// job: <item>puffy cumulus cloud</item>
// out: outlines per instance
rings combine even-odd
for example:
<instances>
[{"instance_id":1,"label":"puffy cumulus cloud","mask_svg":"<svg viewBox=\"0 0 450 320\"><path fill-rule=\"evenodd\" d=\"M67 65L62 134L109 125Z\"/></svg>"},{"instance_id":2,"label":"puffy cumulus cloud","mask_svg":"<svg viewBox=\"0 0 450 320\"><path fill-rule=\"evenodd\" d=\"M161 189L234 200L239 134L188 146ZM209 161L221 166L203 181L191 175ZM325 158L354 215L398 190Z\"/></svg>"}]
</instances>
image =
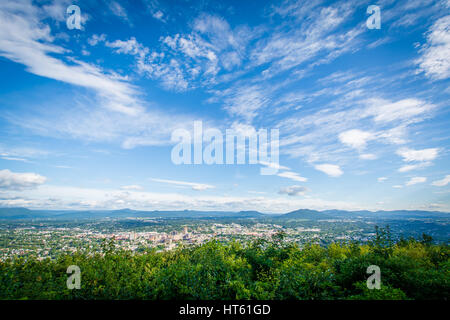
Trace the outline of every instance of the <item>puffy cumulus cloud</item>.
<instances>
[{"instance_id":1,"label":"puffy cumulus cloud","mask_svg":"<svg viewBox=\"0 0 450 320\"><path fill-rule=\"evenodd\" d=\"M35 173L14 173L7 169L3 170L0 170L0 189L13 190L21 190L36 187L46 182L46 177L40 175Z\"/></svg>"},{"instance_id":2,"label":"puffy cumulus cloud","mask_svg":"<svg viewBox=\"0 0 450 320\"><path fill-rule=\"evenodd\" d=\"M368 141L374 138L373 134L369 132L356 129L352 129L354 130L349 130L341 133L340 135L339 133L339 139L342 143L351 147L355 149L363 149L365 148Z\"/></svg>"},{"instance_id":3,"label":"puffy cumulus cloud","mask_svg":"<svg viewBox=\"0 0 450 320\"><path fill-rule=\"evenodd\" d=\"M438 148L430 148L418 150L416 150L408 148L401 148L396 152L399 156L403 157L403 161L407 162L420 161L429 161L433 160L438 156L438 152L439 152Z\"/></svg>"},{"instance_id":4,"label":"puffy cumulus cloud","mask_svg":"<svg viewBox=\"0 0 450 320\"><path fill-rule=\"evenodd\" d=\"M306 187L297 185L295 185L286 187L280 189L278 193L281 194L286 194L290 196L294 196L303 195L309 190Z\"/></svg>"},{"instance_id":5,"label":"puffy cumulus cloud","mask_svg":"<svg viewBox=\"0 0 450 320\"><path fill-rule=\"evenodd\" d=\"M92 46L96 46L97 44L105 41L106 40L106 36L105 34L97 35L99 34L95 34L91 36L92 37L88 39L88 43Z\"/></svg>"},{"instance_id":6,"label":"puffy cumulus cloud","mask_svg":"<svg viewBox=\"0 0 450 320\"><path fill-rule=\"evenodd\" d=\"M408 186L414 185L416 184L423 183L427 181L427 178L425 177L413 177L408 181L407 181L405 185Z\"/></svg>"},{"instance_id":7,"label":"puffy cumulus cloud","mask_svg":"<svg viewBox=\"0 0 450 320\"><path fill-rule=\"evenodd\" d=\"M145 47L136 40L136 38L132 37L130 39L125 41L119 40L114 41L112 42L106 41L105 44L108 47L116 49L116 53L120 53L136 55L142 59L144 58L147 53L148 55L149 49ZM98 39L93 39L94 42Z\"/></svg>"},{"instance_id":8,"label":"puffy cumulus cloud","mask_svg":"<svg viewBox=\"0 0 450 320\"><path fill-rule=\"evenodd\" d=\"M437 20L431 27L427 36L427 44L422 49L422 55L416 62L419 67L419 71L424 73L428 77L435 80L442 80L450 77L450 54L449 56L450 48L450 14Z\"/></svg>"},{"instance_id":9,"label":"puffy cumulus cloud","mask_svg":"<svg viewBox=\"0 0 450 320\"><path fill-rule=\"evenodd\" d=\"M315 165L314 168L319 171L323 172L332 177L338 177L342 175L343 173L343 172L338 165L330 164L318 164L320 165Z\"/></svg>"},{"instance_id":10,"label":"puffy cumulus cloud","mask_svg":"<svg viewBox=\"0 0 450 320\"><path fill-rule=\"evenodd\" d=\"M450 182L450 175L446 175L443 179L434 181L432 183L433 187L434 186L442 187L448 185Z\"/></svg>"}]
</instances>

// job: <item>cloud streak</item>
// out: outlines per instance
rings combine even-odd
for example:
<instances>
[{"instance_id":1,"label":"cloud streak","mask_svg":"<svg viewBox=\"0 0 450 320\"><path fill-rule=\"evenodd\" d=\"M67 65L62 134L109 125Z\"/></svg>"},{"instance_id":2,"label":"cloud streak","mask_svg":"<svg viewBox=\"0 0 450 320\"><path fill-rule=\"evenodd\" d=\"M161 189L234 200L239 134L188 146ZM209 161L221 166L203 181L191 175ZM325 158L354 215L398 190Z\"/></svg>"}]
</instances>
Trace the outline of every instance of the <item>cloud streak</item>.
<instances>
[{"instance_id":1,"label":"cloud streak","mask_svg":"<svg viewBox=\"0 0 450 320\"><path fill-rule=\"evenodd\" d=\"M27 1L22 1L13 6L6 2L0 3L0 55L15 62L26 66L27 71L36 75L48 78L93 90L97 93L102 102L104 107L117 112L134 115L143 110L137 97L138 93L135 87L126 82L121 80L114 74L106 74L96 66L79 61L73 58L69 58L71 65L53 56L67 53L69 51L60 46L52 44L54 39L49 26L40 23L40 10Z\"/></svg>"},{"instance_id":2,"label":"cloud streak","mask_svg":"<svg viewBox=\"0 0 450 320\"><path fill-rule=\"evenodd\" d=\"M151 178L150 180L152 181L169 184L181 186L185 186L193 188L191 189L197 191L202 191L215 188L215 186L207 184L196 183L190 182L181 181L164 179Z\"/></svg>"},{"instance_id":3,"label":"cloud streak","mask_svg":"<svg viewBox=\"0 0 450 320\"><path fill-rule=\"evenodd\" d=\"M12 172L6 169L4 170L0 170L0 189L9 190L22 190L36 187L45 183L46 177L40 175L35 173L20 173Z\"/></svg>"}]
</instances>

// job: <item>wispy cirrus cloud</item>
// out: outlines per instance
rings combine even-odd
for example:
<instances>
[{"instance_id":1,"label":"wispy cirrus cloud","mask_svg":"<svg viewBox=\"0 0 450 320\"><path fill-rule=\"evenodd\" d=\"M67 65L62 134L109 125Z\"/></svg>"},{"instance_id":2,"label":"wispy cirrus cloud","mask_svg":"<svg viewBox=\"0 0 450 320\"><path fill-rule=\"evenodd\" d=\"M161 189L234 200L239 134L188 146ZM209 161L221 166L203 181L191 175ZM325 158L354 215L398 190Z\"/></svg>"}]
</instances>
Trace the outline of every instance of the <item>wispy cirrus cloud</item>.
<instances>
[{"instance_id":1,"label":"wispy cirrus cloud","mask_svg":"<svg viewBox=\"0 0 450 320\"><path fill-rule=\"evenodd\" d=\"M330 164L319 164L314 166L316 170L321 171L330 176L331 177L338 177L342 175L344 173L338 165Z\"/></svg>"},{"instance_id":2,"label":"wispy cirrus cloud","mask_svg":"<svg viewBox=\"0 0 450 320\"><path fill-rule=\"evenodd\" d=\"M423 162L421 163L405 165L398 169L399 172L407 172L418 169L424 168L429 166L433 163L429 162Z\"/></svg>"},{"instance_id":3,"label":"wispy cirrus cloud","mask_svg":"<svg viewBox=\"0 0 450 320\"><path fill-rule=\"evenodd\" d=\"M175 129L191 126L193 119L206 118L221 128L279 128L281 161L290 167L259 163L279 170L278 176L301 184L307 181L317 190L329 190L330 176L346 178L361 171L382 182L386 176L396 185L398 175L421 169L421 178L436 176L434 161L446 159L445 121L447 116L445 95L446 59L442 54L447 50L445 39L448 28L438 9L445 1L418 0L403 2L381 0L383 31L367 30L365 25L367 1L284 1L278 4L268 3L259 11L252 12L252 19L221 6L210 10L210 3L180 5L175 9L155 0L143 0L138 11L126 1L107 1L100 19L91 19L82 31L68 32L64 25L66 0L48 1L3 1L0 5L0 35L0 53L7 67L15 62L24 66L29 73L54 80L50 85L65 96L31 100L24 98L9 109L10 93L0 96L6 104L1 117L9 123L1 128L11 145L18 142L11 137L25 133L36 144L71 138L70 144L104 144L100 148L123 147L118 152L135 157L138 151L152 157L155 148L130 149L140 146L167 146L170 142L170 133ZM287 197L220 197L209 199L202 193L195 199L176 194L158 197L122 180L120 190L96 193L101 201L89 197L85 191L73 189L84 196L77 200L68 193L60 196L82 207L157 205L161 207L192 206L199 208L241 208L252 205L259 208L281 208ZM222 191L205 184L184 181L195 181L196 177L187 173L180 179L153 181L187 193L193 190L210 190L206 194ZM29 167L28 157L6 150L0 158L17 161L1 163ZM328 206L328 201L291 198L287 206ZM283 189L279 186L272 186L283 194L302 195L301 188ZM9 198L10 203L37 204L35 200ZM228 176L217 173L221 183L233 185ZM34 90L24 81L23 98ZM118 28L109 28L118 18L125 22ZM44 199L39 203L55 207L55 201ZM405 49L390 55L400 42ZM156 159L170 167L169 158ZM95 7L81 6L83 14ZM348 191L348 187L336 191L336 196ZM251 177L246 168L241 168L243 175ZM58 205L71 206L67 201L61 200ZM274 177L277 184L288 181ZM131 29L130 21L140 27ZM437 148L435 157L429 152ZM417 68L424 76L416 75ZM141 32L141 27L152 31Z\"/></svg>"},{"instance_id":4,"label":"wispy cirrus cloud","mask_svg":"<svg viewBox=\"0 0 450 320\"><path fill-rule=\"evenodd\" d=\"M277 174L280 178L281 177L293 180L294 181L302 182L306 182L308 179L302 176L295 172L289 171L284 171Z\"/></svg>"},{"instance_id":5,"label":"wispy cirrus cloud","mask_svg":"<svg viewBox=\"0 0 450 320\"><path fill-rule=\"evenodd\" d=\"M410 186L415 185L421 183L423 183L427 181L427 178L425 177L412 177L410 180L405 183L406 186Z\"/></svg>"},{"instance_id":6,"label":"wispy cirrus cloud","mask_svg":"<svg viewBox=\"0 0 450 320\"><path fill-rule=\"evenodd\" d=\"M434 181L432 183L433 186L443 187L449 184L450 182L450 175L446 175L443 179Z\"/></svg>"},{"instance_id":7,"label":"wispy cirrus cloud","mask_svg":"<svg viewBox=\"0 0 450 320\"><path fill-rule=\"evenodd\" d=\"M427 42L421 49L422 56L416 60L416 63L419 67L419 71L424 73L425 75L433 80L439 80L448 79L450 76L450 57L448 53L450 52L450 15L441 18L432 25L427 36Z\"/></svg>"},{"instance_id":8,"label":"wispy cirrus cloud","mask_svg":"<svg viewBox=\"0 0 450 320\"><path fill-rule=\"evenodd\" d=\"M0 55L15 62L25 65L28 72L44 77L90 89L97 93L103 106L111 110L128 114L135 114L142 111L142 107L138 98L138 90L132 85L118 78L116 74L107 74L100 67L71 58L65 60L53 56L69 53L67 49L52 43L54 39L49 26L41 23L41 19L45 16L40 9L34 6L29 1L22 1L13 6L8 2L1 2L0 7Z\"/></svg>"},{"instance_id":9,"label":"wispy cirrus cloud","mask_svg":"<svg viewBox=\"0 0 450 320\"><path fill-rule=\"evenodd\" d=\"M215 188L215 186L207 184L205 184L190 182L174 180L163 179L151 178L150 180L152 181L169 184L181 186L185 186L193 188L191 189L197 191L202 191Z\"/></svg>"},{"instance_id":10,"label":"wispy cirrus cloud","mask_svg":"<svg viewBox=\"0 0 450 320\"><path fill-rule=\"evenodd\" d=\"M143 189L143 187L139 185L125 185L127 186L122 186L121 189L126 190L133 190L138 191Z\"/></svg>"},{"instance_id":11,"label":"wispy cirrus cloud","mask_svg":"<svg viewBox=\"0 0 450 320\"><path fill-rule=\"evenodd\" d=\"M132 24L129 18L126 10L121 4L116 1L110 1L109 4L109 8L113 14L127 22L128 24L132 25Z\"/></svg>"},{"instance_id":12,"label":"wispy cirrus cloud","mask_svg":"<svg viewBox=\"0 0 450 320\"><path fill-rule=\"evenodd\" d=\"M94 97L80 94L79 98L62 102L66 109L53 110L46 105L38 116L34 114L17 116L9 113L4 115L10 122L39 134L56 137L68 136L72 138L93 141L119 141L124 148L133 148L140 145L158 145L170 143L170 132L187 118L169 115L155 109L147 110L148 103L144 102L139 88L131 83L127 76L121 76L113 72L106 72L99 66L70 57L71 52L60 45L54 44L55 39L51 32L51 28L41 21L48 15L43 9L33 5L29 0L15 3L5 2L0 3L0 55L25 66L27 71L33 74L90 90ZM90 45L96 45L103 41L118 52L138 54L143 50L135 40L108 42L105 35L94 36L89 39Z\"/></svg>"},{"instance_id":13,"label":"wispy cirrus cloud","mask_svg":"<svg viewBox=\"0 0 450 320\"><path fill-rule=\"evenodd\" d=\"M317 8L319 1L312 4L296 1L287 5L284 3L282 7L274 7L272 15L280 15L283 19L287 16L295 16L294 21L290 20L286 23L297 25L289 32L281 31L275 32L270 38L259 41L250 54L256 65L270 64L263 73L267 77L271 77L283 71L298 67L314 58L312 65L318 65L329 62L344 53L356 49L358 35L362 32L362 28L358 26L354 28L346 28L342 26L347 17L353 13L358 3L341 2L325 7Z\"/></svg>"}]
</instances>

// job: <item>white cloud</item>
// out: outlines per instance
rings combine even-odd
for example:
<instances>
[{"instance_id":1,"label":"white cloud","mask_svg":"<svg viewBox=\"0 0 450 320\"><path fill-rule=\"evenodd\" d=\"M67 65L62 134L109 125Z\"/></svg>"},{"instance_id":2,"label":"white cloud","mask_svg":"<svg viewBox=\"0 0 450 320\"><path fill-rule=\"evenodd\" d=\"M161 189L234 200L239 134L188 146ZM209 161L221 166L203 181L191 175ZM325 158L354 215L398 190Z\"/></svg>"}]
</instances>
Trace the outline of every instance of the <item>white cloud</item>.
<instances>
[{"instance_id":1,"label":"white cloud","mask_svg":"<svg viewBox=\"0 0 450 320\"><path fill-rule=\"evenodd\" d=\"M109 7L113 14L121 18L125 21L129 23L130 23L126 10L117 2L116 1L112 1L110 2L109 3Z\"/></svg>"},{"instance_id":2,"label":"white cloud","mask_svg":"<svg viewBox=\"0 0 450 320\"><path fill-rule=\"evenodd\" d=\"M187 129L192 124L194 119L182 115L162 113L157 110L148 111L136 116L115 112L101 108L95 108L95 101L86 97L81 97L75 102L62 99L60 103L65 105L64 110L60 109L57 103L53 109L48 108L40 111L43 113L39 116L31 114L20 114L20 116L7 116L8 121L42 136L70 138L90 142L98 142L119 143L123 149L131 149L140 146L158 146L171 144L171 134L174 130L182 128Z\"/></svg>"},{"instance_id":3,"label":"white cloud","mask_svg":"<svg viewBox=\"0 0 450 320\"><path fill-rule=\"evenodd\" d=\"M434 106L418 99L411 98L393 102L378 98L376 99L369 99L367 102L369 106L366 111L366 115L373 116L376 122L385 123L396 121L405 121L406 123L413 122L417 122L428 116L430 111L433 110Z\"/></svg>"},{"instance_id":4,"label":"white cloud","mask_svg":"<svg viewBox=\"0 0 450 320\"><path fill-rule=\"evenodd\" d=\"M342 175L343 173L343 172L338 165L328 164L321 164L319 165L315 165L315 169L323 172L332 177L338 177Z\"/></svg>"},{"instance_id":5,"label":"white cloud","mask_svg":"<svg viewBox=\"0 0 450 320\"><path fill-rule=\"evenodd\" d=\"M426 167L431 165L431 162L425 162L416 164L405 165L398 169L399 172L406 172L422 168Z\"/></svg>"},{"instance_id":6,"label":"white cloud","mask_svg":"<svg viewBox=\"0 0 450 320\"><path fill-rule=\"evenodd\" d=\"M446 175L443 179L434 181L433 183L432 181L432 185L435 186L442 187L448 185L450 182L450 175Z\"/></svg>"},{"instance_id":7,"label":"white cloud","mask_svg":"<svg viewBox=\"0 0 450 320\"><path fill-rule=\"evenodd\" d=\"M1 153L0 151L0 159L12 161L18 161L25 162L29 162L29 160L19 157L9 155L11 154L5 153Z\"/></svg>"},{"instance_id":8,"label":"white cloud","mask_svg":"<svg viewBox=\"0 0 450 320\"><path fill-rule=\"evenodd\" d=\"M295 181L302 182L306 182L308 179L299 175L298 173L293 172L289 171L285 171L285 172L278 173L277 175L281 177L287 178Z\"/></svg>"},{"instance_id":9,"label":"white cloud","mask_svg":"<svg viewBox=\"0 0 450 320\"><path fill-rule=\"evenodd\" d=\"M53 19L61 22L66 20L66 11L68 7L72 4L72 0L54 0L49 4L45 5L42 7L49 16Z\"/></svg>"},{"instance_id":10,"label":"white cloud","mask_svg":"<svg viewBox=\"0 0 450 320\"><path fill-rule=\"evenodd\" d=\"M377 178L378 183L379 182L383 182L387 180L389 178L385 177L381 177Z\"/></svg>"},{"instance_id":11,"label":"white cloud","mask_svg":"<svg viewBox=\"0 0 450 320\"><path fill-rule=\"evenodd\" d=\"M339 133L339 139L342 143L351 147L355 149L363 149L365 148L368 141L374 138L373 134L369 132L356 129L352 129L354 130L349 130L341 133L340 135Z\"/></svg>"},{"instance_id":12,"label":"white cloud","mask_svg":"<svg viewBox=\"0 0 450 320\"><path fill-rule=\"evenodd\" d=\"M399 156L403 157L403 161L409 162L418 161L430 161L435 159L438 155L438 148L430 148L418 150L416 150L408 148L402 148L396 151Z\"/></svg>"},{"instance_id":13,"label":"white cloud","mask_svg":"<svg viewBox=\"0 0 450 320\"><path fill-rule=\"evenodd\" d=\"M407 125L405 124L401 124L397 126L386 130L384 130L378 133L377 138L381 141L386 142L392 144L397 144L397 145L406 143L407 142L406 138L407 134Z\"/></svg>"},{"instance_id":14,"label":"white cloud","mask_svg":"<svg viewBox=\"0 0 450 320\"><path fill-rule=\"evenodd\" d=\"M136 190L136 191L144 189L143 188L143 187L139 185L129 185L125 186L122 186L121 189L126 190Z\"/></svg>"},{"instance_id":15,"label":"white cloud","mask_svg":"<svg viewBox=\"0 0 450 320\"><path fill-rule=\"evenodd\" d=\"M90 38L88 39L88 43L92 46L96 46L98 43L103 42L106 40L106 35L104 34L99 35L95 34Z\"/></svg>"},{"instance_id":16,"label":"white cloud","mask_svg":"<svg viewBox=\"0 0 450 320\"><path fill-rule=\"evenodd\" d=\"M434 23L428 32L427 39L427 44L422 49L422 55L416 62L419 66L419 71L424 72L427 77L436 80L446 79L450 77L450 54L449 56L450 48L450 15L444 16L446 17L441 18Z\"/></svg>"},{"instance_id":17,"label":"white cloud","mask_svg":"<svg viewBox=\"0 0 450 320\"><path fill-rule=\"evenodd\" d=\"M193 21L191 32L183 34L168 35L160 38L161 50L154 49L150 50L145 47L146 52L145 56L140 55L137 59L137 68L140 73L159 81L165 89L181 91L217 83L217 75L222 71L231 71L240 66L245 50L245 44L255 35L245 27L232 29L226 20L220 17L206 14L202 14ZM155 9L156 5L152 4L150 10L159 17L162 12ZM131 50L128 54L134 54Z\"/></svg>"},{"instance_id":18,"label":"white cloud","mask_svg":"<svg viewBox=\"0 0 450 320\"><path fill-rule=\"evenodd\" d=\"M266 195L244 196L232 196L200 195L193 197L189 195L173 192L168 193L156 192L93 189L64 186L43 185L37 189L12 193L10 199L0 200L0 206L25 206L31 208L60 209L115 209L130 208L138 210L147 210L151 208L155 210L215 210L226 211L257 210L263 212L275 212L284 213L301 208L308 208L320 210L331 209L353 210L368 209L368 207L351 202L326 200L318 198L301 198L293 197L288 202L284 196L270 197ZM26 198L22 193L26 191Z\"/></svg>"},{"instance_id":19,"label":"white cloud","mask_svg":"<svg viewBox=\"0 0 450 320\"><path fill-rule=\"evenodd\" d=\"M407 181L405 185L408 186L414 185L417 184L426 182L427 178L425 177L413 177L408 181Z\"/></svg>"},{"instance_id":20,"label":"white cloud","mask_svg":"<svg viewBox=\"0 0 450 320\"><path fill-rule=\"evenodd\" d=\"M40 175L35 173L14 173L7 169L3 170L0 170L0 189L15 190L19 190L36 187L46 182L46 177Z\"/></svg>"},{"instance_id":21,"label":"white cloud","mask_svg":"<svg viewBox=\"0 0 450 320\"><path fill-rule=\"evenodd\" d=\"M345 3L339 3L322 8L314 8L314 6L306 5L299 9L303 16L294 15L299 18L296 22L291 19L286 21L291 27L291 31L287 32L284 30L279 32L275 32L267 39L263 39L257 43L251 54L251 58L255 65L271 64L264 72L265 77L271 77L283 71L300 66L313 59L310 67L331 61L345 52L353 50L357 50L358 41L357 36L362 32L362 28L349 29L341 24L353 13L354 7ZM293 14L285 9L274 9L276 13L284 16ZM307 22L303 20L307 15L308 19ZM291 26L295 23L295 27Z\"/></svg>"},{"instance_id":22,"label":"white cloud","mask_svg":"<svg viewBox=\"0 0 450 320\"><path fill-rule=\"evenodd\" d=\"M267 96L267 91L265 91L260 87L256 85L249 86L238 87L230 91L220 92L224 97L225 110L234 116L239 116L249 121L253 119L258 113L262 109L268 105L270 101Z\"/></svg>"},{"instance_id":23,"label":"white cloud","mask_svg":"<svg viewBox=\"0 0 450 320\"><path fill-rule=\"evenodd\" d=\"M367 96L373 96L373 92L361 87L362 85L367 86L367 77L362 77L348 72L333 74L321 80L324 84L324 88L308 94L300 91L298 94L306 108L291 113L289 117L280 121L277 125L283 133L280 143L281 151L293 157L304 157L309 162L323 162L348 161L351 156L338 142L344 143L360 152L359 159L368 160L373 159L375 153L363 152L370 141L374 141L378 144L405 144L408 140L408 130L410 125L417 123L431 116L434 106L426 102L414 98L395 101L384 99L367 99ZM317 111L310 112L315 103L320 103L322 95L336 97L331 103ZM342 98L355 91L355 87L361 89L361 95L347 99ZM359 130L355 128L360 127L365 129ZM349 83L354 83L350 87ZM269 106L273 103L269 101Z\"/></svg>"},{"instance_id":24,"label":"white cloud","mask_svg":"<svg viewBox=\"0 0 450 320\"><path fill-rule=\"evenodd\" d=\"M119 141L124 148L132 148L141 145L155 145L168 144L170 140L170 132L191 120L186 117L161 112L153 105L151 110L146 110L140 90L129 82L128 78L114 73L106 73L100 67L77 60L69 56L70 51L53 43L55 39L52 37L50 27L42 22L39 8L26 1L15 3L0 1L0 55L17 63L25 65L27 71L36 75L64 82L73 85L90 89L96 95L93 99L86 91L69 99L61 98L60 105L53 108L48 101L36 101L35 109L42 107L35 113L23 113L18 116L11 113L4 116L12 123L44 136L59 137L63 136L90 141ZM117 52L130 53L140 56L147 50L132 37L129 41L108 42ZM87 41L92 45L106 41L106 35L94 35Z\"/></svg>"},{"instance_id":25,"label":"white cloud","mask_svg":"<svg viewBox=\"0 0 450 320\"><path fill-rule=\"evenodd\" d=\"M144 0L144 2L148 8L152 17L160 21L165 23L167 21L167 17L164 13L160 3L156 0Z\"/></svg>"},{"instance_id":26,"label":"white cloud","mask_svg":"<svg viewBox=\"0 0 450 320\"><path fill-rule=\"evenodd\" d=\"M142 59L148 54L149 50L149 49L145 47L140 43L133 37L129 38L131 39L125 41L119 40L118 40L111 42L106 41L105 44L106 46L111 48L115 48L117 53L121 53L134 55L140 57L138 58Z\"/></svg>"},{"instance_id":27,"label":"white cloud","mask_svg":"<svg viewBox=\"0 0 450 320\"><path fill-rule=\"evenodd\" d=\"M267 167L279 170L290 170L290 168L285 166L283 166L277 163L273 162L259 161L259 165L260 164Z\"/></svg>"},{"instance_id":28,"label":"white cloud","mask_svg":"<svg viewBox=\"0 0 450 320\"><path fill-rule=\"evenodd\" d=\"M37 9L28 2L19 2L15 6L11 6L4 2L0 2L0 55L17 63L25 65L28 72L44 77L91 89L95 91L103 102L103 106L112 110L129 114L136 114L143 110L137 97L138 93L136 89L128 83L118 79L117 75L104 73L100 68L71 58L72 66L53 56L69 52L62 47L52 44L54 39L51 35L50 28L40 22Z\"/></svg>"},{"instance_id":29,"label":"white cloud","mask_svg":"<svg viewBox=\"0 0 450 320\"><path fill-rule=\"evenodd\" d=\"M152 14L153 17L158 20L165 22L164 15L164 13L162 11L158 10Z\"/></svg>"},{"instance_id":30,"label":"white cloud","mask_svg":"<svg viewBox=\"0 0 450 320\"><path fill-rule=\"evenodd\" d=\"M215 186L210 185L206 184L202 184L198 183L188 182L173 180L163 179L151 178L150 180L157 182L165 183L170 184L182 186L187 186L192 188L192 190L201 191L215 188Z\"/></svg>"},{"instance_id":31,"label":"white cloud","mask_svg":"<svg viewBox=\"0 0 450 320\"><path fill-rule=\"evenodd\" d=\"M364 153L366 154L360 154L359 157L360 159L365 160L376 160L377 158L378 157L374 154L368 153Z\"/></svg>"},{"instance_id":32,"label":"white cloud","mask_svg":"<svg viewBox=\"0 0 450 320\"><path fill-rule=\"evenodd\" d=\"M294 186L290 186L282 188L279 190L279 194L286 194L290 196L294 196L303 195L308 191L308 188L302 186L296 185L292 185Z\"/></svg>"}]
</instances>

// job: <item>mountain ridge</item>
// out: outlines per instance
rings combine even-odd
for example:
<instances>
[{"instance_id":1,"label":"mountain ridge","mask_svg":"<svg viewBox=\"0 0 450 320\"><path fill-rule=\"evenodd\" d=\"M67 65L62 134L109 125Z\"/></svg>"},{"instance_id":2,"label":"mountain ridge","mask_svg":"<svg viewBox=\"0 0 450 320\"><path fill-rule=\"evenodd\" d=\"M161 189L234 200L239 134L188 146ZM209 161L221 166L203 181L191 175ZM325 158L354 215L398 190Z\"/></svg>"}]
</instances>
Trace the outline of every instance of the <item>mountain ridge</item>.
<instances>
[{"instance_id":1,"label":"mountain ridge","mask_svg":"<svg viewBox=\"0 0 450 320\"><path fill-rule=\"evenodd\" d=\"M25 219L65 219L126 218L132 217L137 218L222 218L262 218L267 217L285 219L337 219L360 218L392 218L408 216L412 218L417 217L426 218L443 217L447 218L450 217L450 213L438 211L412 210L385 210L371 211L367 210L351 211L334 209L324 210L300 209L284 213L262 213L258 211L212 211L190 210L135 210L127 208L112 210L35 210L22 207L0 207L0 219L4 220Z\"/></svg>"}]
</instances>

